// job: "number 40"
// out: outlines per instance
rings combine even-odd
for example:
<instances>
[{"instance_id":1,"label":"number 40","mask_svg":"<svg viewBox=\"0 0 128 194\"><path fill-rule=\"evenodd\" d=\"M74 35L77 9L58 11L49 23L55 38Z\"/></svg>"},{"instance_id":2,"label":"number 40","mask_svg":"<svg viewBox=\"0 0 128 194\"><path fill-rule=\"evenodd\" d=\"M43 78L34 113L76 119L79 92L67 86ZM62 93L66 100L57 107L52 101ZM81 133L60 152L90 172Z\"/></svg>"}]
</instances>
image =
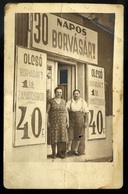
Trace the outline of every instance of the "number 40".
<instances>
[{"instance_id":1,"label":"number 40","mask_svg":"<svg viewBox=\"0 0 128 194\"><path fill-rule=\"evenodd\" d=\"M41 132L42 122L42 117L40 109L37 107L33 110L31 120L31 126L33 134L36 138L38 138ZM28 107L25 107L19 106L19 108L21 111L21 117L18 125L17 126L17 130L24 130L23 138L22 136L21 139L30 139L30 137L28 135L28 122L25 123L23 127L21 127L22 124L25 117L26 112L27 108ZM38 114L38 131L36 135L35 128L35 121L36 111Z\"/></svg>"},{"instance_id":2,"label":"number 40","mask_svg":"<svg viewBox=\"0 0 128 194\"><path fill-rule=\"evenodd\" d=\"M103 116L101 111L98 111L97 114L96 121L97 122L93 121L94 114L94 110L89 110L90 112L90 120L89 127L93 128L92 129L92 135L96 134L96 125L97 127L97 131L100 135L103 131Z\"/></svg>"}]
</instances>

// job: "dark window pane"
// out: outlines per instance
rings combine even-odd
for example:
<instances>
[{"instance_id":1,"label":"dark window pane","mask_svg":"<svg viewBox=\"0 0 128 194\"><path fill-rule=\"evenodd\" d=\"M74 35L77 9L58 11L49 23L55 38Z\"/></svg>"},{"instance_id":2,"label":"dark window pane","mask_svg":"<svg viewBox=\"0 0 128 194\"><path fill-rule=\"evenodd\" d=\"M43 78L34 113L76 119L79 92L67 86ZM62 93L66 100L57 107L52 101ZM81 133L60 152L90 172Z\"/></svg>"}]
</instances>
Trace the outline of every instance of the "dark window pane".
<instances>
[{"instance_id":1,"label":"dark window pane","mask_svg":"<svg viewBox=\"0 0 128 194\"><path fill-rule=\"evenodd\" d=\"M67 70L60 70L60 84L67 84Z\"/></svg>"}]
</instances>

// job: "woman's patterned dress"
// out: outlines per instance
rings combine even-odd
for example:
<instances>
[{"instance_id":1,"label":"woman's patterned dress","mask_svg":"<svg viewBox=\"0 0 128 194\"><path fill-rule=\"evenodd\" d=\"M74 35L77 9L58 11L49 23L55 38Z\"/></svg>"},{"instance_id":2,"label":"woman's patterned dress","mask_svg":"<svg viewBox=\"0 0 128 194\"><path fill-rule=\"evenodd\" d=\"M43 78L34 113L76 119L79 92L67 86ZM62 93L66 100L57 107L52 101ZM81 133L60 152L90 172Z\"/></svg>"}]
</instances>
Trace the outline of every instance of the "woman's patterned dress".
<instances>
[{"instance_id":1,"label":"woman's patterned dress","mask_svg":"<svg viewBox=\"0 0 128 194\"><path fill-rule=\"evenodd\" d=\"M62 142L67 142L67 137L66 120L67 113L66 110L66 103L64 99L61 99L61 102L59 104L53 99L55 98L53 98L48 101L48 104L49 102L51 109L50 107L49 114L49 122L51 126L50 129L51 138L51 142L52 144Z\"/></svg>"}]
</instances>

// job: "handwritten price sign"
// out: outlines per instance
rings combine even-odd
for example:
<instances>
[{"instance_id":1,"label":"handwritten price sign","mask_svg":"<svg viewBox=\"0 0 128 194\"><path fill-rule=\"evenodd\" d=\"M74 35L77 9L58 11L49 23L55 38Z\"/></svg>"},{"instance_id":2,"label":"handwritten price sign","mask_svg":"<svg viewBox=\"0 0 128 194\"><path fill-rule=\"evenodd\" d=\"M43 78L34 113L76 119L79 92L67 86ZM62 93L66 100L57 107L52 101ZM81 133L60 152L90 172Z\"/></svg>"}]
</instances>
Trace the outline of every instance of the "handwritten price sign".
<instances>
[{"instance_id":1,"label":"handwritten price sign","mask_svg":"<svg viewBox=\"0 0 128 194\"><path fill-rule=\"evenodd\" d=\"M16 51L15 72L14 105L14 146L18 146L44 143L45 141L45 119L46 111L45 109L46 101L46 55L40 52L35 51L19 47L17 47Z\"/></svg>"},{"instance_id":2,"label":"handwritten price sign","mask_svg":"<svg viewBox=\"0 0 128 194\"><path fill-rule=\"evenodd\" d=\"M104 138L106 137L105 128L105 96L104 77L104 68L99 67L90 65L88 65L87 68L88 94L89 113L89 123L88 138L89 140L94 139L99 139Z\"/></svg>"}]
</instances>

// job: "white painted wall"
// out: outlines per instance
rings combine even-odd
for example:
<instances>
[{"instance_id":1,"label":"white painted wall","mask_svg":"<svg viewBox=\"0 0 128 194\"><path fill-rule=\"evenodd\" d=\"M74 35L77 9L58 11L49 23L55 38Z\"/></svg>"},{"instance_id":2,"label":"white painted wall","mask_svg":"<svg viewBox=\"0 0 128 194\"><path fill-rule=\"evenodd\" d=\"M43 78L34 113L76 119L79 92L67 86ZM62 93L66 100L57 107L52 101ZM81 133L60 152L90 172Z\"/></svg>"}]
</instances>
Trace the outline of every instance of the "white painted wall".
<instances>
[{"instance_id":1,"label":"white painted wall","mask_svg":"<svg viewBox=\"0 0 128 194\"><path fill-rule=\"evenodd\" d=\"M105 158L112 157L113 153L112 144L112 116L108 116L104 119L106 119L106 137L105 139L89 140L88 142L87 137L87 135L88 131L86 130L85 148L86 158L87 160L100 159Z\"/></svg>"}]
</instances>

